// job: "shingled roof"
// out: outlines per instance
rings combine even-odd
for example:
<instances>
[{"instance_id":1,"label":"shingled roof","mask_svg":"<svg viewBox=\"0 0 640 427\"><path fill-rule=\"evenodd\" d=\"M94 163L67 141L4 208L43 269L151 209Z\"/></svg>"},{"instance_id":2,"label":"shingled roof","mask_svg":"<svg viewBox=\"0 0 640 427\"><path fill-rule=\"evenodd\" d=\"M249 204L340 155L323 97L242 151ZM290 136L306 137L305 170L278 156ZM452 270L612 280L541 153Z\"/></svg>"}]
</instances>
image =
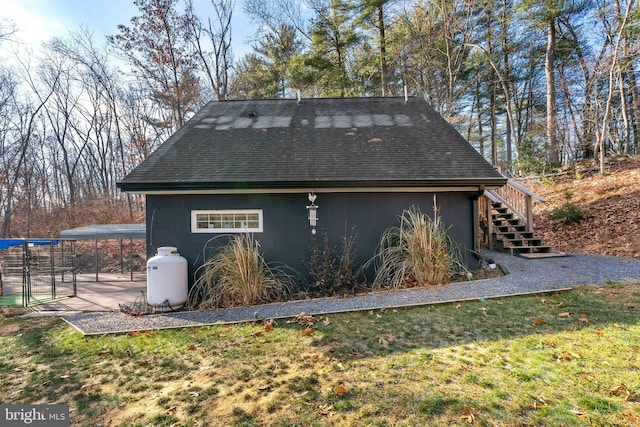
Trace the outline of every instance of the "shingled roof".
<instances>
[{"instance_id":1,"label":"shingled roof","mask_svg":"<svg viewBox=\"0 0 640 427\"><path fill-rule=\"evenodd\" d=\"M496 172L463 137L421 98L386 98L377 98L223 101L209 103L117 185L124 191L145 193L160 192L219 191L245 189L295 189L413 187L500 186L507 180Z\"/></svg>"}]
</instances>

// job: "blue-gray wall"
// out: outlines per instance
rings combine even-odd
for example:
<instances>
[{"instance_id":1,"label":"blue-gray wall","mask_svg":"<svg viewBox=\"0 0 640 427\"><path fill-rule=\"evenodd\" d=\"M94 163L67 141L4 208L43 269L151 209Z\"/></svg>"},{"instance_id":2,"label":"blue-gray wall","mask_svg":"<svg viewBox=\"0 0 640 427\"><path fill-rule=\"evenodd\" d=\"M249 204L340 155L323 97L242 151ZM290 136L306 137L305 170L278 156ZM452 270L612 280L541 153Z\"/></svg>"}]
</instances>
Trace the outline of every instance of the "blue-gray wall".
<instances>
[{"instance_id":1,"label":"blue-gray wall","mask_svg":"<svg viewBox=\"0 0 640 427\"><path fill-rule=\"evenodd\" d=\"M404 210L415 204L426 214L432 215L433 193L317 193L318 217L318 234L312 235L306 207L310 203L306 193L302 194L200 195L148 195L146 203L147 251L149 257L154 256L159 246L176 246L180 254L189 261L189 284L193 283L193 274L203 262L203 250L207 241L219 235L215 234L191 233L191 210L204 209L263 209L263 232L254 234L268 263L286 264L308 278L308 269L304 263L308 261L311 239L322 236L322 231L327 231L332 244L339 250L343 236L349 235L353 226L357 234L355 245L359 263L363 264L373 256L382 233L389 227L399 225L398 219ZM453 239L469 250L473 249L473 206L474 194L470 193L437 193L437 201L441 215ZM477 261L472 254L468 254L469 268L477 268ZM225 244L227 240L218 239L208 245L209 251L217 244ZM373 275L369 272L367 279L371 280Z\"/></svg>"}]
</instances>

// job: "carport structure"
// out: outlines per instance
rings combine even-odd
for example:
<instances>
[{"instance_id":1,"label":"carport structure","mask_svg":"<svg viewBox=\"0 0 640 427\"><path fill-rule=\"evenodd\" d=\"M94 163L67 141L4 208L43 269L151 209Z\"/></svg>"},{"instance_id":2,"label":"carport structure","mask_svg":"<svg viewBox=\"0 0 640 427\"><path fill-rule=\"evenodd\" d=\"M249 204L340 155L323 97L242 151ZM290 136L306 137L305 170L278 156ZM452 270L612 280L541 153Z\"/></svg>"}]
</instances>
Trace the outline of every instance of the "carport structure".
<instances>
[{"instance_id":1,"label":"carport structure","mask_svg":"<svg viewBox=\"0 0 640 427\"><path fill-rule=\"evenodd\" d=\"M74 242L80 240L93 240L95 243L95 280L99 282L99 253L98 240L120 240L120 263L121 273L124 273L124 261L123 241L128 240L129 244L130 273L131 281L133 281L133 240L146 240L146 229L145 224L98 224L61 231L59 235L60 240Z\"/></svg>"}]
</instances>

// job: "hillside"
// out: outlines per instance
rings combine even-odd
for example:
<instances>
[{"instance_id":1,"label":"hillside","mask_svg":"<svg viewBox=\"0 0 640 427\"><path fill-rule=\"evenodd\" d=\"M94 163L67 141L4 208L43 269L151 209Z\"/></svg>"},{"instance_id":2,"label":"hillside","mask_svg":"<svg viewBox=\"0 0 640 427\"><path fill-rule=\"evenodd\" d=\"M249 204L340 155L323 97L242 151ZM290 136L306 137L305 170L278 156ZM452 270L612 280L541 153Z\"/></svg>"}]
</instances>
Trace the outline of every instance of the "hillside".
<instances>
[{"instance_id":1,"label":"hillside","mask_svg":"<svg viewBox=\"0 0 640 427\"><path fill-rule=\"evenodd\" d=\"M600 175L593 164L581 164L572 170L550 175L519 180L524 185L546 199L546 203L535 203L534 208L535 215L534 222L536 230L544 240L558 250L568 252L625 256L640 259L640 156L634 156L609 160L605 175ZM562 219L550 220L549 215L568 201L577 205L584 212L584 219L579 222L569 222Z\"/></svg>"}]
</instances>

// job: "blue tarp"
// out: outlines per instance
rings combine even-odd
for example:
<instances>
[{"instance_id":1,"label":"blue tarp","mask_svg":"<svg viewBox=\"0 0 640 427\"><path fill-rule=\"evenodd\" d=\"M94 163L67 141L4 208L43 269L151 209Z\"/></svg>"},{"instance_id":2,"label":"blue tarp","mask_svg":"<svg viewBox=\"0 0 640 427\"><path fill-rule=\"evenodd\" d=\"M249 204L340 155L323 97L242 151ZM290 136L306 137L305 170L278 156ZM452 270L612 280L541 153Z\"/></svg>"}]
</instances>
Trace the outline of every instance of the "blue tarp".
<instances>
[{"instance_id":1,"label":"blue tarp","mask_svg":"<svg viewBox=\"0 0 640 427\"><path fill-rule=\"evenodd\" d=\"M40 245L52 245L50 244L57 245L59 240L55 240L49 239L50 240L37 239L0 239L0 250L9 248L13 246L22 246L26 240L27 244Z\"/></svg>"}]
</instances>

